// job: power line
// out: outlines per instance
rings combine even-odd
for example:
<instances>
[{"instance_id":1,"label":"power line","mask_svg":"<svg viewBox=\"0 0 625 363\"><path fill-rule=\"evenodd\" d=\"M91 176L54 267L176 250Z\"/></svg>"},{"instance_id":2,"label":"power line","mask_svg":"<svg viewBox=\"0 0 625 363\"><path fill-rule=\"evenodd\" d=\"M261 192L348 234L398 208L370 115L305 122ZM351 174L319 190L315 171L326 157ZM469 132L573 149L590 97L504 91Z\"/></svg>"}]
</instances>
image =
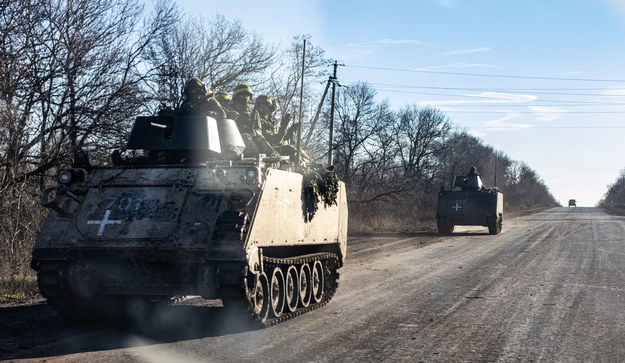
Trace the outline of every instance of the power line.
<instances>
[{"instance_id":1,"label":"power line","mask_svg":"<svg viewBox=\"0 0 625 363\"><path fill-rule=\"evenodd\" d=\"M625 103L604 102L590 101L559 100L538 99L526 101L522 100L507 100L502 98L498 98L481 95L452 94L435 93L427 92L400 91L394 90L390 90L380 89L387 92L391 92L427 95L439 96L452 97L456 97L478 99L484 100L486 102L489 100L496 100L500 102L507 101L511 103L528 102L557 102L574 104L593 105L591 104L600 105L621 105L625 106Z\"/></svg>"},{"instance_id":2,"label":"power line","mask_svg":"<svg viewBox=\"0 0 625 363\"><path fill-rule=\"evenodd\" d=\"M581 78L553 77L526 76L510 75L502 75L479 73L448 72L442 71L420 70L383 67L376 67L352 65L350 66L346 65L346 67L375 70L379 70L403 72L424 73L450 75L471 76L481 77L502 78L522 79L543 80L571 81L590 82L602 82L621 83L625 83L625 80L615 79L603 79Z\"/></svg>"},{"instance_id":3,"label":"power line","mask_svg":"<svg viewBox=\"0 0 625 363\"><path fill-rule=\"evenodd\" d=\"M593 93L582 93L560 92L546 92L549 91L554 91L558 90L565 91L579 90L588 91L609 91L609 88L597 88L575 89L568 89L564 88L556 89L508 89L486 88L469 88L447 87L423 86L400 85L394 84L372 83L371 86L377 86L407 89L420 89L445 90L479 92L491 92L514 93L525 93L540 94L555 95L578 96L620 97L624 97L625 95L612 95ZM387 89L385 89L390 92L400 92Z\"/></svg>"},{"instance_id":4,"label":"power line","mask_svg":"<svg viewBox=\"0 0 625 363\"><path fill-rule=\"evenodd\" d=\"M444 109L443 112L448 113L459 113L492 114L510 113L519 114L625 114L625 111L523 111L501 110L487 110L483 111L477 110L450 110Z\"/></svg>"},{"instance_id":5,"label":"power line","mask_svg":"<svg viewBox=\"0 0 625 363\"><path fill-rule=\"evenodd\" d=\"M464 127L471 129L487 129L491 130L495 129L518 130L546 129L625 129L625 126L565 126L536 126L520 127L516 127L508 125L509 126L504 125L498 126L478 126L474 127L465 125Z\"/></svg>"}]
</instances>

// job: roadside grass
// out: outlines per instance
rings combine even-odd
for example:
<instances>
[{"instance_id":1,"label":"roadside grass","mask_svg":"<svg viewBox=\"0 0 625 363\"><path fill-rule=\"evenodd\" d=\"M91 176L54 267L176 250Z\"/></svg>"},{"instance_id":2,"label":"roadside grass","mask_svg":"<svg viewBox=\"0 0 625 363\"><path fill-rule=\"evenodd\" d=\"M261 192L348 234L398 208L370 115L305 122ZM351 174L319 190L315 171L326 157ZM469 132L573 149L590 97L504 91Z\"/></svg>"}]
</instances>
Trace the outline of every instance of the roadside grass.
<instances>
[{"instance_id":1,"label":"roadside grass","mask_svg":"<svg viewBox=\"0 0 625 363\"><path fill-rule=\"evenodd\" d=\"M625 216L625 206L604 206L603 209L609 214L619 216Z\"/></svg>"},{"instance_id":2,"label":"roadside grass","mask_svg":"<svg viewBox=\"0 0 625 363\"><path fill-rule=\"evenodd\" d=\"M31 276L21 277L0 277L0 304L17 303L41 297L40 296L35 275Z\"/></svg>"}]
</instances>

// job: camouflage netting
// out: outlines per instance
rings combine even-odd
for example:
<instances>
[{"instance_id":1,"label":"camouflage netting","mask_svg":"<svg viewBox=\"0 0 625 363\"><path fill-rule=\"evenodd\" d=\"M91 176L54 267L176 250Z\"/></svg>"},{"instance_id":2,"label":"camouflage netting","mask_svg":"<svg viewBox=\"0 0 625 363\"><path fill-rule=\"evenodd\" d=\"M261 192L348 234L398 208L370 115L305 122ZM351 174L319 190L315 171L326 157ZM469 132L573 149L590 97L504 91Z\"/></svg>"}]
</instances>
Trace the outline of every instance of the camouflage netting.
<instances>
[{"instance_id":1,"label":"camouflage netting","mask_svg":"<svg viewBox=\"0 0 625 363\"><path fill-rule=\"evenodd\" d=\"M339 189L339 181L335 173L320 166L321 167L312 168L303 173L303 184L304 202L303 209L305 222L307 222L313 219L318 207L319 202L323 201L325 207L333 205L337 205L337 197Z\"/></svg>"}]
</instances>

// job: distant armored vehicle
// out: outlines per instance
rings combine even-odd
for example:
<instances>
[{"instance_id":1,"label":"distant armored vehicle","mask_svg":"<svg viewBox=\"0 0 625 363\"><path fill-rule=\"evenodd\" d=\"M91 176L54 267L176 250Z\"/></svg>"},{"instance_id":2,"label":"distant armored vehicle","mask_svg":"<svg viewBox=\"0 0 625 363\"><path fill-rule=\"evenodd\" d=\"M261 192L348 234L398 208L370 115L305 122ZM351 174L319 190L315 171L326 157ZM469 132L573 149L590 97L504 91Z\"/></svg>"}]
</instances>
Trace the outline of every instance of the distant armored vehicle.
<instances>
[{"instance_id":1,"label":"distant armored vehicle","mask_svg":"<svg viewBox=\"0 0 625 363\"><path fill-rule=\"evenodd\" d=\"M126 148L135 153L145 150L145 156L123 157L119 152L113 153L113 166L90 166L85 154L78 154L75 165L58 173L58 186L44 192L44 205L50 209L33 251L32 268L36 270L41 293L63 317L79 321L100 317L125 318L131 306L168 302L177 296L198 295L206 299L221 299L225 307L245 304L247 312L263 326L274 324L322 306L331 299L337 287L340 269L345 260L348 214L345 187L332 172L322 167L305 167L294 164L286 156L249 155L245 153L245 143L233 120L196 115L172 115L137 117Z\"/></svg>"},{"instance_id":2,"label":"distant armored vehicle","mask_svg":"<svg viewBox=\"0 0 625 363\"><path fill-rule=\"evenodd\" d=\"M576 207L576 200L574 199L570 199L568 203L568 206L571 207Z\"/></svg>"},{"instance_id":3,"label":"distant armored vehicle","mask_svg":"<svg viewBox=\"0 0 625 363\"><path fill-rule=\"evenodd\" d=\"M483 186L481 179L474 167L467 176L456 176L452 190L447 190L441 189L438 195L438 201L436 217L438 230L440 234L448 235L454 232L454 226L461 225L475 225L487 227L490 234L496 234L500 233L502 227L503 213L503 193L496 188L490 188Z\"/></svg>"}]
</instances>

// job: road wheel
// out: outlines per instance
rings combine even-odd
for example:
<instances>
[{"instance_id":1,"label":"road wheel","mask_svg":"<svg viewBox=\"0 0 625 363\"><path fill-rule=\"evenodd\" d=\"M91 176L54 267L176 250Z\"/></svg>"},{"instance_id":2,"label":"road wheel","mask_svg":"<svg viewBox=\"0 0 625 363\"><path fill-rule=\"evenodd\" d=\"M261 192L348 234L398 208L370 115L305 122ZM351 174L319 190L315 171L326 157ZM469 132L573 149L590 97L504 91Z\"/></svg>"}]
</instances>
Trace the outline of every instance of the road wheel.
<instances>
[{"instance_id":1,"label":"road wheel","mask_svg":"<svg viewBox=\"0 0 625 363\"><path fill-rule=\"evenodd\" d=\"M310 267L306 262L300 267L299 282L299 293L300 303L302 307L306 307L310 304L312 292L312 276Z\"/></svg>"},{"instance_id":2,"label":"road wheel","mask_svg":"<svg viewBox=\"0 0 625 363\"><path fill-rule=\"evenodd\" d=\"M279 318L282 314L284 308L286 296L285 281L282 271L278 266L273 269L270 285L270 303L271 313L273 317Z\"/></svg>"},{"instance_id":3,"label":"road wheel","mask_svg":"<svg viewBox=\"0 0 625 363\"><path fill-rule=\"evenodd\" d=\"M298 272L296 266L290 265L287 270L285 281L285 297L286 307L289 312L294 312L297 308L299 300L299 287L298 280L299 282Z\"/></svg>"},{"instance_id":4,"label":"road wheel","mask_svg":"<svg viewBox=\"0 0 625 363\"><path fill-rule=\"evenodd\" d=\"M258 321L262 323L266 321L268 314L269 310L270 300L269 285L267 277L264 273L260 273L262 274L258 274L255 280L255 286L254 291L252 297L252 303L253 311Z\"/></svg>"},{"instance_id":5,"label":"road wheel","mask_svg":"<svg viewBox=\"0 0 625 363\"><path fill-rule=\"evenodd\" d=\"M312 298L315 303L319 303L322 299L324 290L324 273L323 266L321 261L315 261L313 266L312 273Z\"/></svg>"}]
</instances>

